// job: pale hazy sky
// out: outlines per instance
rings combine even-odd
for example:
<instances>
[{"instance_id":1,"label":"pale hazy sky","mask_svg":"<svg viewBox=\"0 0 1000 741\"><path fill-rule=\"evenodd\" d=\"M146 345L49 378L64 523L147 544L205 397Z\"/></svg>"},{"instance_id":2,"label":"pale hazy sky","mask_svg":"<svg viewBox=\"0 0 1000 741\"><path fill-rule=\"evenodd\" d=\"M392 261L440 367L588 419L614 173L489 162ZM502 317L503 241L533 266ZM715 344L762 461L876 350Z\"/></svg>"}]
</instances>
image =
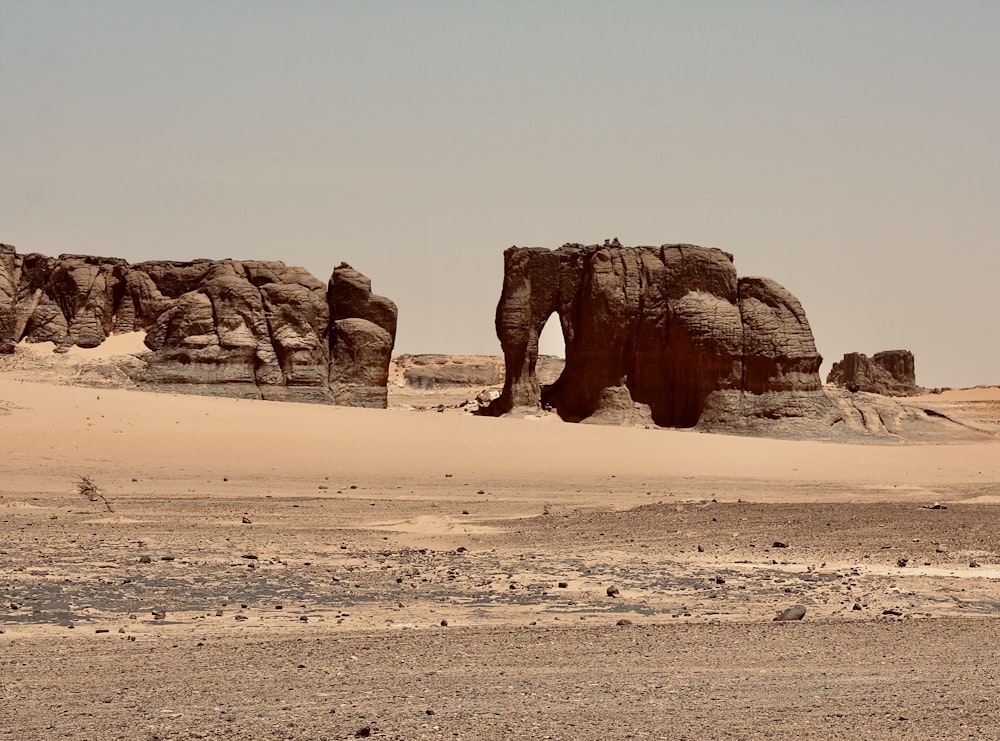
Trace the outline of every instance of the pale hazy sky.
<instances>
[{"instance_id":1,"label":"pale hazy sky","mask_svg":"<svg viewBox=\"0 0 1000 741\"><path fill-rule=\"evenodd\" d=\"M340 261L350 262L401 308L396 352L499 353L492 320L502 281L502 250L511 245L550 247L617 237L625 244L695 243L732 252L740 275L765 275L783 284L803 302L827 370L844 352L907 348L915 352L919 384L963 386L1000 381L1000 2L805 2L592 2L577 0L411 2L0 0L0 239L24 252L102 254L130 259L258 258L303 265L324 281ZM561 337L547 329L544 340L549 351L561 349Z\"/></svg>"}]
</instances>

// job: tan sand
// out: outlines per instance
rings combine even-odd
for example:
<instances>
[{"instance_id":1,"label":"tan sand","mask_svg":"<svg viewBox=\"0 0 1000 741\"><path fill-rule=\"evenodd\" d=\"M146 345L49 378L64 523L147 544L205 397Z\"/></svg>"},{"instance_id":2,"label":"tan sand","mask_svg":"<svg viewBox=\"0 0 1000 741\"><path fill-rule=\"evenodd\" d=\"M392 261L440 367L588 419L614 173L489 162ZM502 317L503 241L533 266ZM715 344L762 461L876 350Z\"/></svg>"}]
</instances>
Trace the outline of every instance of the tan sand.
<instances>
[{"instance_id":1,"label":"tan sand","mask_svg":"<svg viewBox=\"0 0 1000 741\"><path fill-rule=\"evenodd\" d=\"M1000 630L1000 437L932 444L843 444L564 424L551 415L505 420L400 408L370 410L202 397L72 385L69 366L142 350L133 335L104 350L73 351L54 360L34 347L45 383L35 382L27 365L0 377L0 586L0 620L5 716L0 738L352 738L366 728L383 738L750 738L782 734L805 738L998 736L1000 673L995 655ZM980 419L990 424L997 388L929 395L927 404L975 405ZM74 483L84 474L98 483L114 511L80 496ZM772 623L774 614L797 602L808 609L802 624Z\"/></svg>"}]
</instances>

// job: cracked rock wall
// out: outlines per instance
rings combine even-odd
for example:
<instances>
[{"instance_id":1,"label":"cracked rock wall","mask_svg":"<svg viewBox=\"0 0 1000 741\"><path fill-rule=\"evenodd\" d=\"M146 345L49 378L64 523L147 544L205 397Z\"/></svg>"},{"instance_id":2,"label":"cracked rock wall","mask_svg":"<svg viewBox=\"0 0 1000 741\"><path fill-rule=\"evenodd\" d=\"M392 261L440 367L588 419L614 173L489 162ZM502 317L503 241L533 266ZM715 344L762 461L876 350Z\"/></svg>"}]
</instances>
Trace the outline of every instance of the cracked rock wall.
<instances>
[{"instance_id":1,"label":"cracked rock wall","mask_svg":"<svg viewBox=\"0 0 1000 741\"><path fill-rule=\"evenodd\" d=\"M72 346L95 347L112 334L144 330L150 352L136 381L147 385L184 384L186 389L205 393L333 403L356 406L385 407L388 370L396 329L396 307L389 299L372 294L370 280L344 263L337 267L326 285L301 268L269 261L201 260L190 262L155 261L131 265L122 259L71 255L52 258L37 254L20 255L9 245L0 245L0 352L13 352L17 341L54 342L58 351Z\"/></svg>"}]
</instances>

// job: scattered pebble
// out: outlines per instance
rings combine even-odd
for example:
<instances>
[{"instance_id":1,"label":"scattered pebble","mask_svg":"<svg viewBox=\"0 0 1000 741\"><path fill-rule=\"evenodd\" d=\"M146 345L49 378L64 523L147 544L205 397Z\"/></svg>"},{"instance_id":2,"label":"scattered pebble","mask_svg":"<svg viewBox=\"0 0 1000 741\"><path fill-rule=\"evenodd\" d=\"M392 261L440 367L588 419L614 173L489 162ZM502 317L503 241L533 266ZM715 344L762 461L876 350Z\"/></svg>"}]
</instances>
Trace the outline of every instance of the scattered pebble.
<instances>
[{"instance_id":1,"label":"scattered pebble","mask_svg":"<svg viewBox=\"0 0 1000 741\"><path fill-rule=\"evenodd\" d=\"M773 619L775 621L785 621L802 620L806 613L805 607L801 605L795 605L788 608Z\"/></svg>"},{"instance_id":2,"label":"scattered pebble","mask_svg":"<svg viewBox=\"0 0 1000 741\"><path fill-rule=\"evenodd\" d=\"M619 589L615 586L609 586L606 591L607 596L614 598L620 593Z\"/></svg>"}]
</instances>

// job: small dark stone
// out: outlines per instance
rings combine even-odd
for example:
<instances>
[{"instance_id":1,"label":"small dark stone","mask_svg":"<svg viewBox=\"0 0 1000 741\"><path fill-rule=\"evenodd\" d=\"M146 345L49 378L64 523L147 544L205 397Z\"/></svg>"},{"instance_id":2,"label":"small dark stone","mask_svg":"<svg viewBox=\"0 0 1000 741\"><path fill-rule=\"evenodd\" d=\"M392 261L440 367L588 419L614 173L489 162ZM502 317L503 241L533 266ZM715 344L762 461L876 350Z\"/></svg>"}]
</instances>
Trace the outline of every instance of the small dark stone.
<instances>
[{"instance_id":1,"label":"small dark stone","mask_svg":"<svg viewBox=\"0 0 1000 741\"><path fill-rule=\"evenodd\" d=\"M349 489L354 490L355 490L359 487L357 485L353 484L349 486Z\"/></svg>"},{"instance_id":2,"label":"small dark stone","mask_svg":"<svg viewBox=\"0 0 1000 741\"><path fill-rule=\"evenodd\" d=\"M789 547L788 542L784 540L778 540L773 542L772 547L777 548L785 548Z\"/></svg>"},{"instance_id":3,"label":"small dark stone","mask_svg":"<svg viewBox=\"0 0 1000 741\"><path fill-rule=\"evenodd\" d=\"M858 603L854 603L853 607L852 608L853 611L858 611L862 610L862 606Z\"/></svg>"},{"instance_id":4,"label":"small dark stone","mask_svg":"<svg viewBox=\"0 0 1000 741\"><path fill-rule=\"evenodd\" d=\"M325 485L319 485L318 488L320 490L328 490L329 488L329 486Z\"/></svg>"},{"instance_id":5,"label":"small dark stone","mask_svg":"<svg viewBox=\"0 0 1000 741\"><path fill-rule=\"evenodd\" d=\"M458 546L460 547L456 548L456 553L463 553L467 552L467 548L463 546Z\"/></svg>"},{"instance_id":6,"label":"small dark stone","mask_svg":"<svg viewBox=\"0 0 1000 741\"><path fill-rule=\"evenodd\" d=\"M139 563L144 564L148 564L152 562L152 558L148 555L144 555L139 558Z\"/></svg>"},{"instance_id":7,"label":"small dark stone","mask_svg":"<svg viewBox=\"0 0 1000 741\"><path fill-rule=\"evenodd\" d=\"M903 615L902 611L896 608L890 608L883 610L882 615L901 617Z\"/></svg>"},{"instance_id":8,"label":"small dark stone","mask_svg":"<svg viewBox=\"0 0 1000 741\"><path fill-rule=\"evenodd\" d=\"M372 729L368 725L357 730L354 734L356 738L366 738L371 736Z\"/></svg>"},{"instance_id":9,"label":"small dark stone","mask_svg":"<svg viewBox=\"0 0 1000 741\"><path fill-rule=\"evenodd\" d=\"M726 582L725 578L721 576L717 576L716 578L715 576L715 583L718 584L725 584Z\"/></svg>"},{"instance_id":10,"label":"small dark stone","mask_svg":"<svg viewBox=\"0 0 1000 741\"><path fill-rule=\"evenodd\" d=\"M242 523L245 524L252 524L252 522L249 517L243 515L242 519Z\"/></svg>"},{"instance_id":11,"label":"small dark stone","mask_svg":"<svg viewBox=\"0 0 1000 741\"><path fill-rule=\"evenodd\" d=\"M426 715L430 716L435 715L435 711L431 709L427 709L425 712Z\"/></svg>"},{"instance_id":12,"label":"small dark stone","mask_svg":"<svg viewBox=\"0 0 1000 741\"><path fill-rule=\"evenodd\" d=\"M557 588L564 588L562 589L568 588L568 582L559 582L557 586L559 587Z\"/></svg>"},{"instance_id":13,"label":"small dark stone","mask_svg":"<svg viewBox=\"0 0 1000 741\"><path fill-rule=\"evenodd\" d=\"M235 618L238 621L244 621L248 619L248 617L244 615L236 615Z\"/></svg>"},{"instance_id":14,"label":"small dark stone","mask_svg":"<svg viewBox=\"0 0 1000 741\"><path fill-rule=\"evenodd\" d=\"M906 567L908 563L908 558L904 557L900 557L897 561L897 566L903 568L901 567Z\"/></svg>"},{"instance_id":15,"label":"small dark stone","mask_svg":"<svg viewBox=\"0 0 1000 741\"><path fill-rule=\"evenodd\" d=\"M304 615L302 616L300 616L299 620L302 622L308 622L308 617Z\"/></svg>"},{"instance_id":16,"label":"small dark stone","mask_svg":"<svg viewBox=\"0 0 1000 741\"><path fill-rule=\"evenodd\" d=\"M616 624L618 626L628 626L633 624L632 621L626 618L621 618L623 619L618 620Z\"/></svg>"},{"instance_id":17,"label":"small dark stone","mask_svg":"<svg viewBox=\"0 0 1000 741\"><path fill-rule=\"evenodd\" d=\"M440 625L443 627L448 627L448 622L445 618L440 621Z\"/></svg>"},{"instance_id":18,"label":"small dark stone","mask_svg":"<svg viewBox=\"0 0 1000 741\"><path fill-rule=\"evenodd\" d=\"M96 629L95 632L96 634L109 633L109 629Z\"/></svg>"},{"instance_id":19,"label":"small dark stone","mask_svg":"<svg viewBox=\"0 0 1000 741\"><path fill-rule=\"evenodd\" d=\"M697 552L702 553L706 550L704 548L703 546L699 544L697 547Z\"/></svg>"},{"instance_id":20,"label":"small dark stone","mask_svg":"<svg viewBox=\"0 0 1000 741\"><path fill-rule=\"evenodd\" d=\"M970 561L969 566L969 568L979 568L980 564L976 561Z\"/></svg>"},{"instance_id":21,"label":"small dark stone","mask_svg":"<svg viewBox=\"0 0 1000 741\"><path fill-rule=\"evenodd\" d=\"M175 560L175 556L169 555L163 555L165 556L161 556L161 560L164 561L171 561Z\"/></svg>"},{"instance_id":22,"label":"small dark stone","mask_svg":"<svg viewBox=\"0 0 1000 741\"><path fill-rule=\"evenodd\" d=\"M614 598L620 593L618 588L615 586L609 586L606 591L607 596Z\"/></svg>"},{"instance_id":23,"label":"small dark stone","mask_svg":"<svg viewBox=\"0 0 1000 741\"><path fill-rule=\"evenodd\" d=\"M154 620L163 620L166 616L166 612L162 610L152 610L152 616Z\"/></svg>"},{"instance_id":24,"label":"small dark stone","mask_svg":"<svg viewBox=\"0 0 1000 741\"><path fill-rule=\"evenodd\" d=\"M242 555L243 560L244 559L251 560L257 560L259 557L255 554L246 554Z\"/></svg>"},{"instance_id":25,"label":"small dark stone","mask_svg":"<svg viewBox=\"0 0 1000 741\"><path fill-rule=\"evenodd\" d=\"M794 605L784 611L773 619L775 621L785 621L802 620L806 613L805 607L801 605Z\"/></svg>"}]
</instances>

